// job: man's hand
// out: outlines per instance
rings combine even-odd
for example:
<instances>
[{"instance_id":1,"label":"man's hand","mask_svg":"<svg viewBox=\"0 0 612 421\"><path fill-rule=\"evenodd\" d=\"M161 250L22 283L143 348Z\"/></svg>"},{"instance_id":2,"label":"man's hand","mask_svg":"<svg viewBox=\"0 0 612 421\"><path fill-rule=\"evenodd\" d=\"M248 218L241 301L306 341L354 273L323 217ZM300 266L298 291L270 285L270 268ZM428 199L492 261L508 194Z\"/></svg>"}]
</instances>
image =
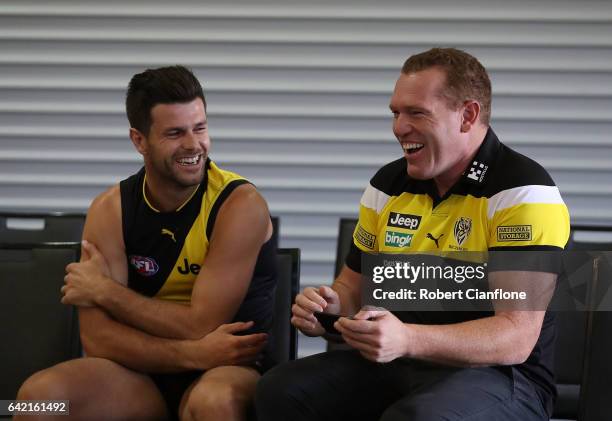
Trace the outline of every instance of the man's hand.
<instances>
[{"instance_id":1,"label":"man's hand","mask_svg":"<svg viewBox=\"0 0 612 421\"><path fill-rule=\"evenodd\" d=\"M235 365L245 365L254 363L260 358L263 350L266 345L268 335L265 333L259 333L247 335L236 335L236 333L246 330L253 326L253 321L247 322L237 322L229 324L223 324L202 338L194 341L193 354L194 361L197 368L205 370L220 366Z\"/></svg>"},{"instance_id":2,"label":"man's hand","mask_svg":"<svg viewBox=\"0 0 612 421\"><path fill-rule=\"evenodd\" d=\"M60 300L64 304L70 304L78 306L86 306L90 307L96 305L96 300L103 294L109 282L113 282L110 277L110 271L107 263L104 257L97 249L93 243L82 241L82 258L80 262L69 264L66 268L67 275L64 278L65 285L60 289L64 297Z\"/></svg>"},{"instance_id":3,"label":"man's hand","mask_svg":"<svg viewBox=\"0 0 612 421\"><path fill-rule=\"evenodd\" d=\"M327 286L322 286L318 288L308 287L296 296L295 304L292 307L292 314L291 323L297 328L305 334L309 336L320 336L326 332L314 316L314 311L336 314L340 313L340 300L338 294L331 288Z\"/></svg>"},{"instance_id":4,"label":"man's hand","mask_svg":"<svg viewBox=\"0 0 612 421\"><path fill-rule=\"evenodd\" d=\"M392 361L398 358L409 354L410 341L408 337L408 327L389 311L373 310L361 310L351 319L342 316L334 325L341 334L346 343L357 350L367 359L376 362L383 363Z\"/></svg>"}]
</instances>

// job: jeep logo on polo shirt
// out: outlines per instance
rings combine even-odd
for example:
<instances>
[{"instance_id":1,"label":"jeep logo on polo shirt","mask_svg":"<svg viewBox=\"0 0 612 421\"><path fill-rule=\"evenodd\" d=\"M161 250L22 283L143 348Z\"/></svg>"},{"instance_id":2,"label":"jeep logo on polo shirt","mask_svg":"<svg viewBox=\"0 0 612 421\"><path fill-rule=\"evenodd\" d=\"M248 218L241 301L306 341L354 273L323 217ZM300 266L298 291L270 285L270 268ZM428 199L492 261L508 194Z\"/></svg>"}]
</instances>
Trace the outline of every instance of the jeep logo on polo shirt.
<instances>
[{"instance_id":1,"label":"jeep logo on polo shirt","mask_svg":"<svg viewBox=\"0 0 612 421\"><path fill-rule=\"evenodd\" d=\"M411 230L415 230L420 226L421 216L414 215L408 214L403 214L394 212L390 212L387 225L388 226L407 229Z\"/></svg>"}]
</instances>

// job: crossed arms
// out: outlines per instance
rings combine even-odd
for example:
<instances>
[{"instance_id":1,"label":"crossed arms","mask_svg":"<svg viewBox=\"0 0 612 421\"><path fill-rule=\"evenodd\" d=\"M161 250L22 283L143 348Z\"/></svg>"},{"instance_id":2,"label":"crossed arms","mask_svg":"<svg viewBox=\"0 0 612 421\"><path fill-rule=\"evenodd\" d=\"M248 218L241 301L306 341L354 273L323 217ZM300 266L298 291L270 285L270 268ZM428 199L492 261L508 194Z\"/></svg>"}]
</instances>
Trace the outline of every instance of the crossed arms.
<instances>
[{"instance_id":1,"label":"crossed arms","mask_svg":"<svg viewBox=\"0 0 612 421\"><path fill-rule=\"evenodd\" d=\"M253 322L230 323L246 294L261 245L271 236L271 227L266 203L251 185L246 184L236 188L220 208L211 239L206 262L195 281L190 304L173 303L143 296L127 288L127 262L122 234L120 193L118 185L97 197L90 207L84 229L81 261L68 266L62 303L78 305L83 347L88 356L107 358L136 370L148 372L171 372L195 369L203 370L222 365L246 364L255 360L265 345L267 337L264 333L240 336L233 334L249 328Z\"/></svg>"}]
</instances>

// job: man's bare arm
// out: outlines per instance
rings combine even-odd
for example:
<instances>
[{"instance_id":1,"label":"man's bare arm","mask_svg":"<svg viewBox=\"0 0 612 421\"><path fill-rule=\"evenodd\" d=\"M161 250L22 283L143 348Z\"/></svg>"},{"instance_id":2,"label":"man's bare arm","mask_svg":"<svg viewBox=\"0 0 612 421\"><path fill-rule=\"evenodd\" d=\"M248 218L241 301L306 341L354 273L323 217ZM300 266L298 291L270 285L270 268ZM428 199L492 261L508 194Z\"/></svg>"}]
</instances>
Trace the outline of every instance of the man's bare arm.
<instances>
[{"instance_id":1,"label":"man's bare arm","mask_svg":"<svg viewBox=\"0 0 612 421\"><path fill-rule=\"evenodd\" d=\"M414 343L412 354L418 358L462 366L495 365L509 365L523 363L530 355L540 335L546 308L554 291L557 275L552 273L538 272L520 272L499 272L490 274L490 281L493 289L499 286L506 290L513 290L520 285L519 289L527 291L528 303L514 302L494 303L496 310L494 316L451 325L440 325L436 326L414 325L409 326ZM514 311L512 307L519 308Z\"/></svg>"},{"instance_id":2,"label":"man's bare arm","mask_svg":"<svg viewBox=\"0 0 612 421\"><path fill-rule=\"evenodd\" d=\"M522 363L528 358L539 337L545 312L541 310L550 299L556 278L556 274L537 272L520 272L524 285L532 285L531 292L541 300L539 305L531 303L533 310L509 310L506 304L503 310L497 310L493 316L449 325L428 325L403 323L389 312L363 311L356 315L357 320L341 319L339 324L346 342L358 349L370 359L378 361L388 361L402 356L456 366L474 366L509 365ZM502 278L506 276L517 276L508 272L501 275L497 281L505 282Z\"/></svg>"},{"instance_id":3,"label":"man's bare arm","mask_svg":"<svg viewBox=\"0 0 612 421\"><path fill-rule=\"evenodd\" d=\"M345 264L331 287L339 294L341 306L340 314L348 315L352 315L358 312L361 307L361 275L351 269Z\"/></svg>"},{"instance_id":4,"label":"man's bare arm","mask_svg":"<svg viewBox=\"0 0 612 421\"><path fill-rule=\"evenodd\" d=\"M208 254L194 285L191 301L188 305L164 301L143 296L108 279L102 280L103 289L94 297L95 303L106 310L115 318L131 326L156 336L181 339L195 339L203 336L217 328L220 324L229 322L234 316L247 292L261 246L271 234L271 224L266 203L253 186L247 184L238 187L228 198L219 211L211 240Z\"/></svg>"},{"instance_id":5,"label":"man's bare arm","mask_svg":"<svg viewBox=\"0 0 612 421\"><path fill-rule=\"evenodd\" d=\"M231 333L251 327L247 324L239 324L225 325L200 340L173 340L156 337L122 324L113 319L103 310L97 307L79 307L81 340L87 356L107 358L137 370L153 372L171 372L189 369L205 369L220 365L245 363L255 358L265 341L265 335L236 336ZM120 205L118 187L115 187L96 198L89 210L83 234L84 239L99 244L107 265L107 275L120 282L125 283L127 279L127 265L122 237ZM82 261L86 261L88 257L85 252L82 257Z\"/></svg>"}]
</instances>

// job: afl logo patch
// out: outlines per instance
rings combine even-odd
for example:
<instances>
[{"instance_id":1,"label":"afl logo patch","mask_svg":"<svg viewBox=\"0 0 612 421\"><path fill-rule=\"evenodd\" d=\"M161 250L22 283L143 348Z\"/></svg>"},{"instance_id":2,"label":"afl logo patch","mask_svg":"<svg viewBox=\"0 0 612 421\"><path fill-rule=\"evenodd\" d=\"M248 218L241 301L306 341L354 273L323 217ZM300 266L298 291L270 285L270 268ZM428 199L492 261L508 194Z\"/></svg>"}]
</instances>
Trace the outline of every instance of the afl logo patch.
<instances>
[{"instance_id":1,"label":"afl logo patch","mask_svg":"<svg viewBox=\"0 0 612 421\"><path fill-rule=\"evenodd\" d=\"M149 257L145 257L134 255L130 256L130 263L136 270L140 275L147 277L155 275L158 271L159 267L155 260Z\"/></svg>"}]
</instances>

